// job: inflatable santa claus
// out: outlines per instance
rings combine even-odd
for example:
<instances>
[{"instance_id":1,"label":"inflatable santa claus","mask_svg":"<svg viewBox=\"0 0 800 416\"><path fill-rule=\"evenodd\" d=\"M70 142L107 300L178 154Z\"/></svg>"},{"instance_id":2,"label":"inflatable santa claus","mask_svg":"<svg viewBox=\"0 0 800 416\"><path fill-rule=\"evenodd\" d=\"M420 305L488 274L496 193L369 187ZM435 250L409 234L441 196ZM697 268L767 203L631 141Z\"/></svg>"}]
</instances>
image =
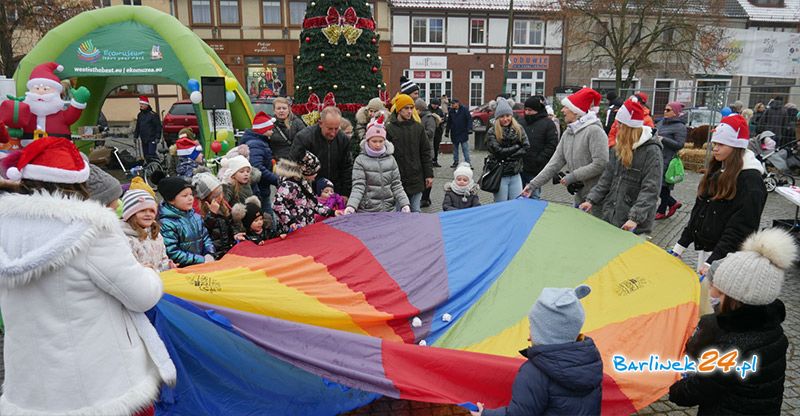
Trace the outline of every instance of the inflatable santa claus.
<instances>
[{"instance_id":1,"label":"inflatable santa claus","mask_svg":"<svg viewBox=\"0 0 800 416\"><path fill-rule=\"evenodd\" d=\"M26 85L28 89L24 101L29 107L31 112L36 118L36 129L44 131L50 136L70 138L71 134L70 126L78 120L90 96L89 90L85 87L81 87L71 92L72 98L65 110L65 103L61 98L63 87L56 73L63 71L63 67L55 62L49 62L35 66Z\"/></svg>"}]
</instances>

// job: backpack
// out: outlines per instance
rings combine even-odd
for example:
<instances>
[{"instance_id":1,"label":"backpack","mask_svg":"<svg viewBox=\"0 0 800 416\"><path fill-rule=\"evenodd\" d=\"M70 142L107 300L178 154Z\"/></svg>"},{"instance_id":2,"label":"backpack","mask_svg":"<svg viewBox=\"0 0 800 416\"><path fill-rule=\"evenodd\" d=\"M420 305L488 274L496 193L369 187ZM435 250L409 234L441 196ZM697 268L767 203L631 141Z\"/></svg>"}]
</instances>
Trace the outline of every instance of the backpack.
<instances>
[{"instance_id":1,"label":"backpack","mask_svg":"<svg viewBox=\"0 0 800 416\"><path fill-rule=\"evenodd\" d=\"M667 184L673 185L679 183L683 181L685 177L685 173L684 166L679 156L676 154L670 161L666 171L664 179Z\"/></svg>"}]
</instances>

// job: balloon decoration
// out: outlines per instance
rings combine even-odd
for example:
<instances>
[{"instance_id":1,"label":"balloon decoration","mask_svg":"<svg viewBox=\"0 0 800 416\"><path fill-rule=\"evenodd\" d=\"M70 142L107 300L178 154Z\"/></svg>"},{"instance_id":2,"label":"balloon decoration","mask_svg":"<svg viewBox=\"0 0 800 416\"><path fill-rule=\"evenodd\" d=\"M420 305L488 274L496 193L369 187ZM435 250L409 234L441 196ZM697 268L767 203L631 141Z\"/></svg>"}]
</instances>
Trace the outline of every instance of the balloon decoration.
<instances>
[{"instance_id":1,"label":"balloon decoration","mask_svg":"<svg viewBox=\"0 0 800 416\"><path fill-rule=\"evenodd\" d=\"M219 142L223 142L227 140L229 136L229 131L227 130L218 130L216 133L216 140Z\"/></svg>"},{"instance_id":2,"label":"balloon decoration","mask_svg":"<svg viewBox=\"0 0 800 416\"><path fill-rule=\"evenodd\" d=\"M190 95L190 101L194 104L200 104L202 100L202 95L200 91L192 91Z\"/></svg>"},{"instance_id":3,"label":"balloon decoration","mask_svg":"<svg viewBox=\"0 0 800 416\"><path fill-rule=\"evenodd\" d=\"M232 103L235 101L236 97L233 91L227 91L226 94L226 100L228 103Z\"/></svg>"},{"instance_id":4,"label":"balloon decoration","mask_svg":"<svg viewBox=\"0 0 800 416\"><path fill-rule=\"evenodd\" d=\"M723 117L726 117L732 114L732 110L730 107L726 106L727 107L722 108L720 112Z\"/></svg>"},{"instance_id":5,"label":"balloon decoration","mask_svg":"<svg viewBox=\"0 0 800 416\"><path fill-rule=\"evenodd\" d=\"M222 143L218 141L215 141L211 143L211 149L215 154L219 153L222 149Z\"/></svg>"},{"instance_id":6,"label":"balloon decoration","mask_svg":"<svg viewBox=\"0 0 800 416\"><path fill-rule=\"evenodd\" d=\"M230 146L228 142L226 141L222 141L224 142L221 142L223 152L227 152L229 150Z\"/></svg>"},{"instance_id":7,"label":"balloon decoration","mask_svg":"<svg viewBox=\"0 0 800 416\"><path fill-rule=\"evenodd\" d=\"M237 80L235 78L229 77L225 77L225 87L226 91L233 91L237 88L238 84Z\"/></svg>"},{"instance_id":8,"label":"balloon decoration","mask_svg":"<svg viewBox=\"0 0 800 416\"><path fill-rule=\"evenodd\" d=\"M187 85L188 83L188 88L190 92L200 91L200 85L197 79L189 79Z\"/></svg>"}]
</instances>

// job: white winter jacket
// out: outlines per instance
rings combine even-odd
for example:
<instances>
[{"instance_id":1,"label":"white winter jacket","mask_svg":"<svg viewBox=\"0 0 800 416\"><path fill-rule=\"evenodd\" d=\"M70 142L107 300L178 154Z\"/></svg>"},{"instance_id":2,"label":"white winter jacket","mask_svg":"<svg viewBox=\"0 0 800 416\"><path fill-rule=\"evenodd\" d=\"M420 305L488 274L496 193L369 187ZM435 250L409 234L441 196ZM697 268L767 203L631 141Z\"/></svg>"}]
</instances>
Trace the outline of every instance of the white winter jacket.
<instances>
[{"instance_id":1,"label":"white winter jacket","mask_svg":"<svg viewBox=\"0 0 800 416\"><path fill-rule=\"evenodd\" d=\"M154 329L142 313L153 307L162 295L162 283L157 273L136 261L114 213L95 202L83 201L58 194L39 193L32 195L7 194L0 196L0 302L6 330L4 344L5 379L0 404L0 415L127 415L154 404L162 382L175 383L175 369Z\"/></svg>"}]
</instances>

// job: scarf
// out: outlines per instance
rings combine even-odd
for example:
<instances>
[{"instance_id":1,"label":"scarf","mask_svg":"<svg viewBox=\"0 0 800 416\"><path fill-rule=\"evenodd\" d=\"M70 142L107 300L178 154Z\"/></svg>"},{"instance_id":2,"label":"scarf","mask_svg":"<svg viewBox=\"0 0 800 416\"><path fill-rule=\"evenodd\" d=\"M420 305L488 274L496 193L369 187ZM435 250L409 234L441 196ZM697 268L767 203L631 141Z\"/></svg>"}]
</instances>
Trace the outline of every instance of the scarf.
<instances>
[{"instance_id":1,"label":"scarf","mask_svg":"<svg viewBox=\"0 0 800 416\"><path fill-rule=\"evenodd\" d=\"M466 185L462 187L457 185L455 179L450 183L450 187L452 191L458 195L460 195L463 202L467 202L469 196L475 184L474 180L470 178L470 182Z\"/></svg>"},{"instance_id":2,"label":"scarf","mask_svg":"<svg viewBox=\"0 0 800 416\"><path fill-rule=\"evenodd\" d=\"M581 127L586 124L590 124L591 123L599 120L595 112L589 111L584 115L574 122L569 124L568 128L572 130L573 133L577 131Z\"/></svg>"},{"instance_id":3,"label":"scarf","mask_svg":"<svg viewBox=\"0 0 800 416\"><path fill-rule=\"evenodd\" d=\"M384 155L386 151L386 146L384 145L382 149L378 151L373 150L367 143L364 147L365 147L366 154L371 157L376 158L380 157Z\"/></svg>"}]
</instances>

